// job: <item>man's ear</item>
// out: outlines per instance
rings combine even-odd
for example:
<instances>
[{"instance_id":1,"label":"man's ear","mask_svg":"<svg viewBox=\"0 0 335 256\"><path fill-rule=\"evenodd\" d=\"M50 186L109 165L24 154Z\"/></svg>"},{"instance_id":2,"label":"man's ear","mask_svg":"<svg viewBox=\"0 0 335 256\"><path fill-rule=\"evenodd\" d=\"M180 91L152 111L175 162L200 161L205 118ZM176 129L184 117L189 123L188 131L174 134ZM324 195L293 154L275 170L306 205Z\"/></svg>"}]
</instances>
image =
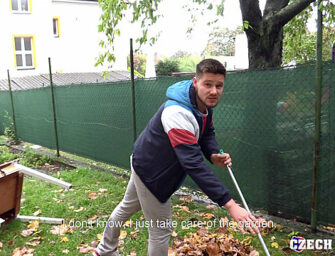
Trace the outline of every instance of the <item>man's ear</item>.
<instances>
[{"instance_id":1,"label":"man's ear","mask_svg":"<svg viewBox=\"0 0 335 256\"><path fill-rule=\"evenodd\" d=\"M194 86L197 87L197 83L198 81L196 77L194 77L192 81L193 81Z\"/></svg>"}]
</instances>

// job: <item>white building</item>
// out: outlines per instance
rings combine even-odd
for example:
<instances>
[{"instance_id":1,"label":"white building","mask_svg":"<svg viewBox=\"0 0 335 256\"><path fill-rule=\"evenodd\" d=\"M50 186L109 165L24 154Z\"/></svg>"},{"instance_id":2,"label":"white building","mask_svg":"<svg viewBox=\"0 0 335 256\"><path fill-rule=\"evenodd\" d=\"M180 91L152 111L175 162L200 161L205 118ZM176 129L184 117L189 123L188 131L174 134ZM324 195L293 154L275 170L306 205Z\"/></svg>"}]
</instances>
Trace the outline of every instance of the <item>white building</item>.
<instances>
[{"instance_id":1,"label":"white building","mask_svg":"<svg viewBox=\"0 0 335 256\"><path fill-rule=\"evenodd\" d=\"M233 56L226 56L212 57L221 61L225 66L228 71L241 70L248 69L249 67L248 52L248 47L247 38L245 33L241 34L236 35L235 43L235 55Z\"/></svg>"},{"instance_id":2,"label":"white building","mask_svg":"<svg viewBox=\"0 0 335 256\"><path fill-rule=\"evenodd\" d=\"M94 67L95 59L102 50L99 48L99 41L103 38L103 34L98 32L99 17L102 13L97 0L0 0L0 22L1 26L0 57L0 79L6 78L8 68L12 77L18 77L30 75L36 75L49 72L48 61L48 57L52 58L52 72L93 72L102 71L103 67ZM127 70L127 62L126 57L129 52L128 41L123 40L116 47L116 62L113 66L113 70ZM123 46L127 42L126 47Z\"/></svg>"}]
</instances>

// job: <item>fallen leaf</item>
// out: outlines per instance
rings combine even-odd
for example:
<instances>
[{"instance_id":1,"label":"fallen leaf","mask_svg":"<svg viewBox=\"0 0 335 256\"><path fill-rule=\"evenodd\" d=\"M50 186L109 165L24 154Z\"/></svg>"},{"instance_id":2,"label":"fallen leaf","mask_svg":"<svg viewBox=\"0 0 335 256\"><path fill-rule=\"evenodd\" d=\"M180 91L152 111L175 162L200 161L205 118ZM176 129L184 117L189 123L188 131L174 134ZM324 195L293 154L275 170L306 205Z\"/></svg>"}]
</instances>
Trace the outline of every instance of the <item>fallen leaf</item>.
<instances>
[{"instance_id":1,"label":"fallen leaf","mask_svg":"<svg viewBox=\"0 0 335 256\"><path fill-rule=\"evenodd\" d=\"M29 228L31 229L22 230L21 233L22 236L25 237L32 235L36 230L37 232L36 228Z\"/></svg>"},{"instance_id":2,"label":"fallen leaf","mask_svg":"<svg viewBox=\"0 0 335 256\"><path fill-rule=\"evenodd\" d=\"M217 229L217 233L220 233L227 234L227 232L228 232L226 228L222 227L220 227Z\"/></svg>"},{"instance_id":3,"label":"fallen leaf","mask_svg":"<svg viewBox=\"0 0 335 256\"><path fill-rule=\"evenodd\" d=\"M62 202L63 201L54 197L53 200L58 204Z\"/></svg>"},{"instance_id":4,"label":"fallen leaf","mask_svg":"<svg viewBox=\"0 0 335 256\"><path fill-rule=\"evenodd\" d=\"M40 208L39 210L38 210L32 214L35 216L39 215L41 212Z\"/></svg>"},{"instance_id":5,"label":"fallen leaf","mask_svg":"<svg viewBox=\"0 0 335 256\"><path fill-rule=\"evenodd\" d=\"M87 244L82 244L78 247L80 248L76 247L78 248L80 253L87 253L92 252L96 249L94 247L90 246Z\"/></svg>"},{"instance_id":6,"label":"fallen leaf","mask_svg":"<svg viewBox=\"0 0 335 256\"><path fill-rule=\"evenodd\" d=\"M69 206L68 209L72 210L76 207L73 206Z\"/></svg>"},{"instance_id":7,"label":"fallen leaf","mask_svg":"<svg viewBox=\"0 0 335 256\"><path fill-rule=\"evenodd\" d=\"M187 212L189 213L190 211L189 212L189 207L185 206L182 206L181 209L182 211Z\"/></svg>"},{"instance_id":8,"label":"fallen leaf","mask_svg":"<svg viewBox=\"0 0 335 256\"><path fill-rule=\"evenodd\" d=\"M204 228L200 228L197 232L197 234L202 235L207 235L209 233L208 229Z\"/></svg>"},{"instance_id":9,"label":"fallen leaf","mask_svg":"<svg viewBox=\"0 0 335 256\"><path fill-rule=\"evenodd\" d=\"M103 239L102 238L102 234L98 234L96 235L99 240Z\"/></svg>"},{"instance_id":10,"label":"fallen leaf","mask_svg":"<svg viewBox=\"0 0 335 256\"><path fill-rule=\"evenodd\" d=\"M32 221L31 220L27 226L29 228L38 228L39 227L40 219L34 221Z\"/></svg>"},{"instance_id":11,"label":"fallen leaf","mask_svg":"<svg viewBox=\"0 0 335 256\"><path fill-rule=\"evenodd\" d=\"M171 248L169 248L168 252L168 256L177 256L177 252L175 251Z\"/></svg>"},{"instance_id":12,"label":"fallen leaf","mask_svg":"<svg viewBox=\"0 0 335 256\"><path fill-rule=\"evenodd\" d=\"M183 201L185 203L189 203L194 201L194 199L190 196L182 196L184 197L180 197L179 200Z\"/></svg>"},{"instance_id":13,"label":"fallen leaf","mask_svg":"<svg viewBox=\"0 0 335 256\"><path fill-rule=\"evenodd\" d=\"M31 248L25 248L27 247L22 248L22 249L21 251L20 247L16 248L15 248L12 254L12 256L33 256L33 253L35 250Z\"/></svg>"},{"instance_id":14,"label":"fallen leaf","mask_svg":"<svg viewBox=\"0 0 335 256\"><path fill-rule=\"evenodd\" d=\"M94 200L98 198L99 196L97 193L93 192L89 194L88 197L90 199Z\"/></svg>"},{"instance_id":15,"label":"fallen leaf","mask_svg":"<svg viewBox=\"0 0 335 256\"><path fill-rule=\"evenodd\" d=\"M178 212L173 212L173 216L177 218L181 217L180 216L180 213Z\"/></svg>"},{"instance_id":16,"label":"fallen leaf","mask_svg":"<svg viewBox=\"0 0 335 256\"><path fill-rule=\"evenodd\" d=\"M27 245L36 246L39 244L40 244L42 237L38 236L39 237L35 237L31 239L32 240L26 242Z\"/></svg>"},{"instance_id":17,"label":"fallen leaf","mask_svg":"<svg viewBox=\"0 0 335 256\"><path fill-rule=\"evenodd\" d=\"M60 237L60 241L63 242L68 242L69 240L67 237L63 236L64 237Z\"/></svg>"},{"instance_id":18,"label":"fallen leaf","mask_svg":"<svg viewBox=\"0 0 335 256\"><path fill-rule=\"evenodd\" d=\"M100 193L104 193L108 191L108 190L104 188L100 188L99 191Z\"/></svg>"},{"instance_id":19,"label":"fallen leaf","mask_svg":"<svg viewBox=\"0 0 335 256\"><path fill-rule=\"evenodd\" d=\"M55 190L51 192L59 193L63 191L63 189L59 189L61 190Z\"/></svg>"},{"instance_id":20,"label":"fallen leaf","mask_svg":"<svg viewBox=\"0 0 335 256\"><path fill-rule=\"evenodd\" d=\"M0 243L0 248L4 247L3 246L3 243L1 241Z\"/></svg>"},{"instance_id":21,"label":"fallen leaf","mask_svg":"<svg viewBox=\"0 0 335 256\"><path fill-rule=\"evenodd\" d=\"M120 239L122 240L126 238L127 234L127 231L125 230L121 230L119 238Z\"/></svg>"},{"instance_id":22,"label":"fallen leaf","mask_svg":"<svg viewBox=\"0 0 335 256\"><path fill-rule=\"evenodd\" d=\"M203 217L206 219L214 219L215 217L215 215L211 213L206 213L206 215L205 213Z\"/></svg>"},{"instance_id":23,"label":"fallen leaf","mask_svg":"<svg viewBox=\"0 0 335 256\"><path fill-rule=\"evenodd\" d=\"M247 237L241 241L241 243L247 246L251 244L252 240L251 242L252 238L253 237L249 236Z\"/></svg>"},{"instance_id":24,"label":"fallen leaf","mask_svg":"<svg viewBox=\"0 0 335 256\"><path fill-rule=\"evenodd\" d=\"M84 208L86 207L81 207L78 209L73 211L76 212L80 212L86 209Z\"/></svg>"},{"instance_id":25,"label":"fallen leaf","mask_svg":"<svg viewBox=\"0 0 335 256\"><path fill-rule=\"evenodd\" d=\"M133 248L128 256L137 256L136 249Z\"/></svg>"},{"instance_id":26,"label":"fallen leaf","mask_svg":"<svg viewBox=\"0 0 335 256\"><path fill-rule=\"evenodd\" d=\"M136 230L132 232L131 231L130 235L132 239L137 239L139 231L140 230Z\"/></svg>"},{"instance_id":27,"label":"fallen leaf","mask_svg":"<svg viewBox=\"0 0 335 256\"><path fill-rule=\"evenodd\" d=\"M272 242L271 245L271 247L275 248L279 248L279 246L277 242Z\"/></svg>"},{"instance_id":28,"label":"fallen leaf","mask_svg":"<svg viewBox=\"0 0 335 256\"><path fill-rule=\"evenodd\" d=\"M55 235L63 235L67 233L72 233L72 229L67 225L61 224L62 225L58 225L52 226L52 228L50 230L51 233Z\"/></svg>"},{"instance_id":29,"label":"fallen leaf","mask_svg":"<svg viewBox=\"0 0 335 256\"><path fill-rule=\"evenodd\" d=\"M206 252L207 252L209 256L215 256L219 255L220 249L218 245L219 244L213 243L209 244L206 248Z\"/></svg>"},{"instance_id":30,"label":"fallen leaf","mask_svg":"<svg viewBox=\"0 0 335 256\"><path fill-rule=\"evenodd\" d=\"M20 247L16 248L15 248L12 253L12 256L21 256L22 255Z\"/></svg>"},{"instance_id":31,"label":"fallen leaf","mask_svg":"<svg viewBox=\"0 0 335 256\"><path fill-rule=\"evenodd\" d=\"M169 249L169 256L186 255L198 256L207 255L211 256L224 255L245 256L249 255L254 250L252 246L247 246L237 240L235 240L232 234L226 234L218 232L212 233L206 228L201 228L195 233L190 233L189 237L185 236L183 241L176 237L173 240L173 246ZM259 256L257 252L253 252L253 256Z\"/></svg>"},{"instance_id":32,"label":"fallen leaf","mask_svg":"<svg viewBox=\"0 0 335 256\"><path fill-rule=\"evenodd\" d=\"M91 222L99 217L98 215L95 215L91 216L89 219L88 217L88 221L92 221Z\"/></svg>"},{"instance_id":33,"label":"fallen leaf","mask_svg":"<svg viewBox=\"0 0 335 256\"><path fill-rule=\"evenodd\" d=\"M210 204L205 207L208 209L216 209L218 208L214 205L213 205Z\"/></svg>"},{"instance_id":34,"label":"fallen leaf","mask_svg":"<svg viewBox=\"0 0 335 256\"><path fill-rule=\"evenodd\" d=\"M70 250L66 249L62 251L62 253L67 254L70 252L68 251Z\"/></svg>"},{"instance_id":35,"label":"fallen leaf","mask_svg":"<svg viewBox=\"0 0 335 256\"><path fill-rule=\"evenodd\" d=\"M51 244L56 244L56 241L52 240L48 243Z\"/></svg>"},{"instance_id":36,"label":"fallen leaf","mask_svg":"<svg viewBox=\"0 0 335 256\"><path fill-rule=\"evenodd\" d=\"M259 252L255 250L251 251L251 252L249 256L259 256Z\"/></svg>"},{"instance_id":37,"label":"fallen leaf","mask_svg":"<svg viewBox=\"0 0 335 256\"><path fill-rule=\"evenodd\" d=\"M127 228L131 227L132 223L129 219L128 222L127 220L124 224L124 227L128 227Z\"/></svg>"},{"instance_id":38,"label":"fallen leaf","mask_svg":"<svg viewBox=\"0 0 335 256\"><path fill-rule=\"evenodd\" d=\"M177 237L178 235L174 230L171 235L173 237Z\"/></svg>"},{"instance_id":39,"label":"fallen leaf","mask_svg":"<svg viewBox=\"0 0 335 256\"><path fill-rule=\"evenodd\" d=\"M335 227L331 226L321 226L324 228L330 231L335 232Z\"/></svg>"}]
</instances>

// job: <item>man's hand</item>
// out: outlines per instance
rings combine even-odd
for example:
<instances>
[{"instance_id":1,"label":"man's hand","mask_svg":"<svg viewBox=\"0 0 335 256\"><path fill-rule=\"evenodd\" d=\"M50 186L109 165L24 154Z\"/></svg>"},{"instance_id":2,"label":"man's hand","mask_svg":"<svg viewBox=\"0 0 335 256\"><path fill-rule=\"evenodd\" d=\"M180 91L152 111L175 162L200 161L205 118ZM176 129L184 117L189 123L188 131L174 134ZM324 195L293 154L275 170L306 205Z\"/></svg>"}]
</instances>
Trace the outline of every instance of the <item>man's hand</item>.
<instances>
[{"instance_id":1,"label":"man's hand","mask_svg":"<svg viewBox=\"0 0 335 256\"><path fill-rule=\"evenodd\" d=\"M231 200L227 202L224 206L229 212L232 218L237 222L239 227L240 227L243 234L245 234L244 227L248 230L253 234L260 232L255 224L256 218L251 214L243 208L236 204L234 200L232 198Z\"/></svg>"},{"instance_id":2,"label":"man's hand","mask_svg":"<svg viewBox=\"0 0 335 256\"><path fill-rule=\"evenodd\" d=\"M232 165L231 159L229 154L226 153L222 154L218 153L216 154L212 154L211 156L211 160L213 164L219 167L226 167L227 165L231 167Z\"/></svg>"}]
</instances>

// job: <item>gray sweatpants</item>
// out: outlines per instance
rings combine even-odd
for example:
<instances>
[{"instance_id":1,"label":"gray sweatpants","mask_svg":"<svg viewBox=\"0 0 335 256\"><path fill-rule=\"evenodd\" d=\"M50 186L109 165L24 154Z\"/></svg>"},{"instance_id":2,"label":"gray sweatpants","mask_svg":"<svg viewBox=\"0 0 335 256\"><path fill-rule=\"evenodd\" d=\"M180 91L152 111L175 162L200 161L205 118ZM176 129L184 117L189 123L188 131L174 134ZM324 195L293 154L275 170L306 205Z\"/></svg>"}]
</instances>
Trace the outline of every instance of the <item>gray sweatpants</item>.
<instances>
[{"instance_id":1,"label":"gray sweatpants","mask_svg":"<svg viewBox=\"0 0 335 256\"><path fill-rule=\"evenodd\" d=\"M149 237L148 256L167 256L170 236L173 230L169 227L163 228L161 227L167 225L157 225L157 223L169 223L171 220L171 199L164 203L161 203L147 188L140 179L133 169L131 164L131 176L123 199L112 213L107 223L101 240L97 248L97 252L102 256L118 256L117 248L118 244L118 238L120 234L120 223L124 223L126 221L133 215L142 209L146 222L151 224L148 226L149 232ZM141 220L133 220L138 222Z\"/></svg>"}]
</instances>

